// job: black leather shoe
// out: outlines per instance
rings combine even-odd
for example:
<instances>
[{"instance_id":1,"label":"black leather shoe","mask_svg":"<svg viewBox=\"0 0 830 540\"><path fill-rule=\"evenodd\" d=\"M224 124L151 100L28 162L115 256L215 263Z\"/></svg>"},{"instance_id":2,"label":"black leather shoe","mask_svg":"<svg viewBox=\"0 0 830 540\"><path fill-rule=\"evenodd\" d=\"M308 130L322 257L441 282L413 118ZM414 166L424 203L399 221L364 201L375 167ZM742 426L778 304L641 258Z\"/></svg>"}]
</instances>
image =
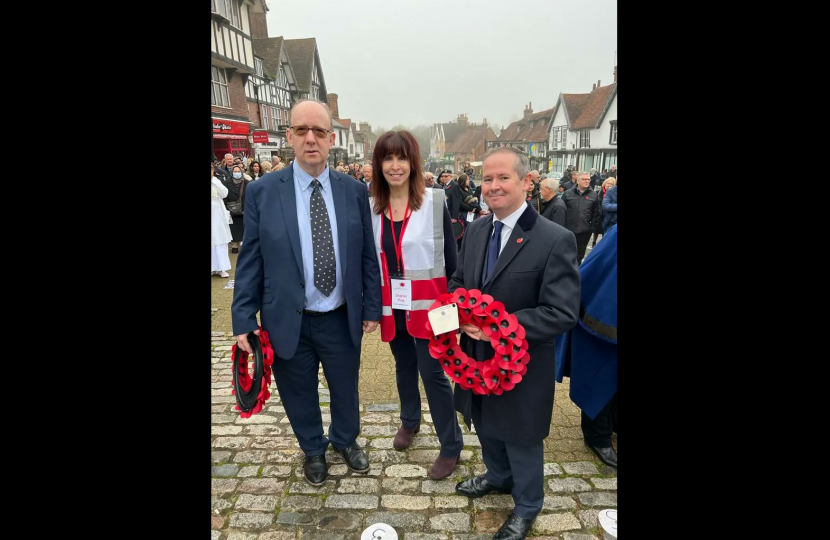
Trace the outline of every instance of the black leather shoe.
<instances>
[{"instance_id":1,"label":"black leather shoe","mask_svg":"<svg viewBox=\"0 0 830 540\"><path fill-rule=\"evenodd\" d=\"M494 536L494 540L524 540L530 531L535 520L530 520L518 517L514 514L511 514Z\"/></svg>"},{"instance_id":2,"label":"black leather shoe","mask_svg":"<svg viewBox=\"0 0 830 540\"><path fill-rule=\"evenodd\" d=\"M349 469L357 473L365 473L369 471L370 466L367 458L363 450L355 442L343 449L335 449L344 459Z\"/></svg>"},{"instance_id":3,"label":"black leather shoe","mask_svg":"<svg viewBox=\"0 0 830 540\"><path fill-rule=\"evenodd\" d=\"M461 482L457 484L455 490L459 494L474 498L480 497L492 492L509 494L512 490L508 490L494 486L486 479L483 474Z\"/></svg>"},{"instance_id":4,"label":"black leather shoe","mask_svg":"<svg viewBox=\"0 0 830 540\"><path fill-rule=\"evenodd\" d=\"M612 447L596 447L588 445L586 446L597 455L601 461L607 465L616 469L617 467L617 454Z\"/></svg>"},{"instance_id":5,"label":"black leather shoe","mask_svg":"<svg viewBox=\"0 0 830 540\"><path fill-rule=\"evenodd\" d=\"M326 462L325 455L317 455L313 456L306 456L304 467L304 475L307 482L314 486L318 486L322 485L328 476L327 464Z\"/></svg>"}]
</instances>

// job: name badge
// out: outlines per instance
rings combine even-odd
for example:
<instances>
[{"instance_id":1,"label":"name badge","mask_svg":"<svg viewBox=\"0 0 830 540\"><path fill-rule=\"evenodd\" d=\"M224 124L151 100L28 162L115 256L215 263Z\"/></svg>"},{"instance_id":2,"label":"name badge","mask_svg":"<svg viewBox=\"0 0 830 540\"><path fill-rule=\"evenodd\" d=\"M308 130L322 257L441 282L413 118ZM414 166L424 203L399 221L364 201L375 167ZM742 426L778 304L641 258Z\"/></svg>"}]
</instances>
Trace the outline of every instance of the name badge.
<instances>
[{"instance_id":1,"label":"name badge","mask_svg":"<svg viewBox=\"0 0 830 540\"><path fill-rule=\"evenodd\" d=\"M459 323L457 305L454 303L447 305L438 307L428 312L428 316L433 333L435 336L459 329Z\"/></svg>"},{"instance_id":2,"label":"name badge","mask_svg":"<svg viewBox=\"0 0 830 540\"><path fill-rule=\"evenodd\" d=\"M466 221L469 222L473 222L475 218L475 213L471 211L472 212L468 212L467 215Z\"/></svg>"},{"instance_id":3,"label":"name badge","mask_svg":"<svg viewBox=\"0 0 830 540\"><path fill-rule=\"evenodd\" d=\"M392 309L398 309L411 310L412 292L410 280L400 279L391 279L392 297Z\"/></svg>"}]
</instances>

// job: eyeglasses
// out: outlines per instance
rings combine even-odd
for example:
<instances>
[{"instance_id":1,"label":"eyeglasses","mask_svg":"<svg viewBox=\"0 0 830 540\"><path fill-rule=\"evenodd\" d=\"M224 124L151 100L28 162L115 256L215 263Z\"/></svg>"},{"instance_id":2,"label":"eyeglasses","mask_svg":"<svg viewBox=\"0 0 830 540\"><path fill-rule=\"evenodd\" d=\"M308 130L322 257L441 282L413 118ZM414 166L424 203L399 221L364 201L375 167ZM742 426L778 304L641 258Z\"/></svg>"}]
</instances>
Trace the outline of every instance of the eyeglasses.
<instances>
[{"instance_id":1,"label":"eyeglasses","mask_svg":"<svg viewBox=\"0 0 830 540\"><path fill-rule=\"evenodd\" d=\"M306 126L291 126L290 128L293 132L295 136L302 137L306 135L310 129L313 132L315 136L320 139L324 139L331 131L322 128L316 127L310 128Z\"/></svg>"}]
</instances>

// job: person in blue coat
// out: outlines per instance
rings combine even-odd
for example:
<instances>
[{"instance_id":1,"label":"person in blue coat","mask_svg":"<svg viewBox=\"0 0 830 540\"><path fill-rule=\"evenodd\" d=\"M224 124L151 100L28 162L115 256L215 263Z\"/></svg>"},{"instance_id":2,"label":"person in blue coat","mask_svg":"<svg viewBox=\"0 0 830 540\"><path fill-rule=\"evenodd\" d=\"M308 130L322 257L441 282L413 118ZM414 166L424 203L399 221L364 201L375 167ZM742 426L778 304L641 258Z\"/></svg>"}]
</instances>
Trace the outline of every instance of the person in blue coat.
<instances>
[{"instance_id":1,"label":"person in blue coat","mask_svg":"<svg viewBox=\"0 0 830 540\"><path fill-rule=\"evenodd\" d=\"M564 376L570 377L570 398L581 410L581 426L586 445L607 465L617 468L617 455L611 444L612 433L617 433L617 225L612 225L595 248L585 259L580 268L581 287L580 316L577 324L573 329L559 337L556 342L556 381L561 383Z\"/></svg>"}]
</instances>

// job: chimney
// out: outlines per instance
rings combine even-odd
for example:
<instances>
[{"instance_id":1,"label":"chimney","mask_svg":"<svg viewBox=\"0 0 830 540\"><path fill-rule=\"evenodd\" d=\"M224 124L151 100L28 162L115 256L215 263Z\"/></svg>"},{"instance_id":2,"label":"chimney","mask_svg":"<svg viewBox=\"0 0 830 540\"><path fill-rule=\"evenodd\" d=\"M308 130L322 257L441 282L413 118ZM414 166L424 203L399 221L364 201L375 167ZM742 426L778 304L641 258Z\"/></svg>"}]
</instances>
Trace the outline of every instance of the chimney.
<instances>
[{"instance_id":1,"label":"chimney","mask_svg":"<svg viewBox=\"0 0 830 540\"><path fill-rule=\"evenodd\" d=\"M616 84L617 80L617 66L615 66L614 69L614 81Z\"/></svg>"},{"instance_id":2,"label":"chimney","mask_svg":"<svg viewBox=\"0 0 830 540\"><path fill-rule=\"evenodd\" d=\"M328 97L328 103L330 108L332 112L333 119L339 119L338 102L338 95L335 93L330 93L326 96Z\"/></svg>"},{"instance_id":3,"label":"chimney","mask_svg":"<svg viewBox=\"0 0 830 540\"><path fill-rule=\"evenodd\" d=\"M532 114L533 112L532 107L532 103L528 103L528 104L524 111L523 118L525 118Z\"/></svg>"},{"instance_id":4,"label":"chimney","mask_svg":"<svg viewBox=\"0 0 830 540\"><path fill-rule=\"evenodd\" d=\"M468 125L468 120L466 114L459 114L457 118L457 124L461 127L467 127Z\"/></svg>"},{"instance_id":5,"label":"chimney","mask_svg":"<svg viewBox=\"0 0 830 540\"><path fill-rule=\"evenodd\" d=\"M592 92L598 87L596 86L598 85L594 84L592 86Z\"/></svg>"},{"instance_id":6,"label":"chimney","mask_svg":"<svg viewBox=\"0 0 830 540\"><path fill-rule=\"evenodd\" d=\"M601 85L601 80L598 80L597 83L597 87L598 89Z\"/></svg>"},{"instance_id":7,"label":"chimney","mask_svg":"<svg viewBox=\"0 0 830 540\"><path fill-rule=\"evenodd\" d=\"M488 127L488 123L486 118L484 118L482 124L485 131L486 131L487 127Z\"/></svg>"},{"instance_id":8,"label":"chimney","mask_svg":"<svg viewBox=\"0 0 830 540\"><path fill-rule=\"evenodd\" d=\"M251 37L255 39L268 38L267 24L266 19L266 12L258 13L251 13L250 12L251 33Z\"/></svg>"}]
</instances>

